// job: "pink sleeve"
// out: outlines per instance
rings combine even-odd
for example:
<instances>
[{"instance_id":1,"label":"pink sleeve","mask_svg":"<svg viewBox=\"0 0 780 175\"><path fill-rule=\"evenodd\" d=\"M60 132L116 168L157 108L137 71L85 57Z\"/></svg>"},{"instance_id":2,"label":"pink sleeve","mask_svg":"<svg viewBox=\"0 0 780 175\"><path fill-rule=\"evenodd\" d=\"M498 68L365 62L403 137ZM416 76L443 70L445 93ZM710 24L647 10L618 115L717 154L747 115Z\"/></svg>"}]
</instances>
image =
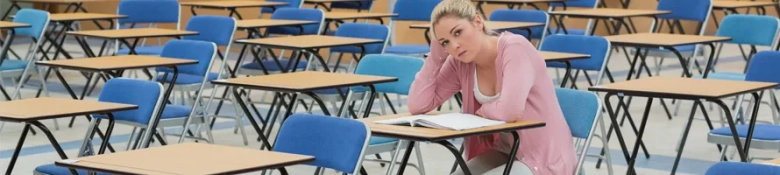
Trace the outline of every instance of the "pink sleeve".
<instances>
[{"instance_id":1,"label":"pink sleeve","mask_svg":"<svg viewBox=\"0 0 780 175\"><path fill-rule=\"evenodd\" d=\"M420 114L429 112L438 107L460 90L460 83L457 74L456 65L453 59L447 58L449 56L439 43L433 42L430 47L431 52L424 64L411 86L409 95L408 96L408 105L409 111L413 114Z\"/></svg>"},{"instance_id":2,"label":"pink sleeve","mask_svg":"<svg viewBox=\"0 0 780 175\"><path fill-rule=\"evenodd\" d=\"M513 122L521 118L519 117L525 109L527 99L535 82L535 75L538 68L533 62L537 59L543 59L536 49L531 45L517 42L507 44L500 55L503 59L503 84L501 88L499 99L482 105L476 112L477 115L491 119L509 122Z\"/></svg>"}]
</instances>

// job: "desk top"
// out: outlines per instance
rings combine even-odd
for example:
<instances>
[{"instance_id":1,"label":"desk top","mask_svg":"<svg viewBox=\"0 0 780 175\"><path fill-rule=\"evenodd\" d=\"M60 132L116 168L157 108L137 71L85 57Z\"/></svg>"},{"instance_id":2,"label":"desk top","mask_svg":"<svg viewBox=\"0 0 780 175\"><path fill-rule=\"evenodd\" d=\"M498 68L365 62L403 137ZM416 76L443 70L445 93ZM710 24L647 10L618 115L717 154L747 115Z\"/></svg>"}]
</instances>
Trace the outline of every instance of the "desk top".
<instances>
[{"instance_id":1,"label":"desk top","mask_svg":"<svg viewBox=\"0 0 780 175\"><path fill-rule=\"evenodd\" d=\"M215 80L211 83L221 85L245 87L252 89L259 89L283 92L309 92L315 90L338 88L365 85L376 84L390 82L394 82L399 79L395 77L387 77L363 75L339 73L334 73L315 71L303 71L281 74L258 76L236 78Z\"/></svg>"},{"instance_id":2,"label":"desk top","mask_svg":"<svg viewBox=\"0 0 780 175\"><path fill-rule=\"evenodd\" d=\"M324 17L328 20L339 20L360 19L378 18L389 17L393 17L398 16L398 14L390 13L383 13L369 12L371 13L365 12L326 12Z\"/></svg>"},{"instance_id":3,"label":"desk top","mask_svg":"<svg viewBox=\"0 0 780 175\"><path fill-rule=\"evenodd\" d=\"M64 98L58 98L42 97L40 98L32 98L0 102L0 120L15 122L23 122L40 120L67 117L98 113L105 113L128 110L137 109L139 106L133 105L83 100L79 100Z\"/></svg>"},{"instance_id":4,"label":"desk top","mask_svg":"<svg viewBox=\"0 0 780 175\"><path fill-rule=\"evenodd\" d=\"M20 23L13 22L7 21L0 21L0 29L11 28L15 28L28 27L32 26L30 24Z\"/></svg>"},{"instance_id":5,"label":"desk top","mask_svg":"<svg viewBox=\"0 0 780 175\"><path fill-rule=\"evenodd\" d=\"M309 24L315 24L319 22L317 21L295 20L289 20L269 19L249 19L245 20L241 20L237 21L237 29L256 28L276 27L281 26L297 26Z\"/></svg>"},{"instance_id":6,"label":"desk top","mask_svg":"<svg viewBox=\"0 0 780 175\"><path fill-rule=\"evenodd\" d=\"M67 32L67 34L81 36L95 37L99 38L108 39L118 39L135 38L158 37L175 37L189 35L194 35L198 34L197 32L180 30L159 28L132 28L128 29L101 30L91 30L73 31Z\"/></svg>"},{"instance_id":7,"label":"desk top","mask_svg":"<svg viewBox=\"0 0 780 175\"><path fill-rule=\"evenodd\" d=\"M517 29L535 27L544 26L545 24L544 23L524 22L515 22L493 21L485 21L486 26L490 29L495 30ZM419 29L427 29L430 27L430 23L427 23L423 24L418 24L410 25L410 28Z\"/></svg>"},{"instance_id":8,"label":"desk top","mask_svg":"<svg viewBox=\"0 0 780 175\"><path fill-rule=\"evenodd\" d=\"M777 5L777 2L767 1L746 1L724 0L715 0L712 5L714 7L712 8L723 9L744 8L755 7L770 6Z\"/></svg>"},{"instance_id":9,"label":"desk top","mask_svg":"<svg viewBox=\"0 0 780 175\"><path fill-rule=\"evenodd\" d=\"M471 0L474 2L478 2L497 3L541 3L558 2L563 2L567 0Z\"/></svg>"},{"instance_id":10,"label":"desk top","mask_svg":"<svg viewBox=\"0 0 780 175\"><path fill-rule=\"evenodd\" d=\"M297 35L299 36L279 37L275 37L251 39L245 39L235 40L236 43L278 48L279 49L309 49L324 48L340 46L348 46L352 45L356 46L361 45L379 43L384 42L380 40L346 37L324 35Z\"/></svg>"},{"instance_id":11,"label":"desk top","mask_svg":"<svg viewBox=\"0 0 780 175\"><path fill-rule=\"evenodd\" d=\"M436 129L424 127L414 127L398 125L380 124L373 123L375 121L412 116L410 113L403 113L394 115L371 117L358 120L366 124L370 127L373 136L377 136L402 139L406 140L423 141L437 141L481 135L497 133L523 129L528 129L546 126L545 122L538 121L522 120L511 123L480 128L459 131L442 129ZM446 112L431 112L430 115L442 114Z\"/></svg>"},{"instance_id":12,"label":"desk top","mask_svg":"<svg viewBox=\"0 0 780 175\"><path fill-rule=\"evenodd\" d=\"M182 2L181 5L184 6L193 6L211 8L227 8L248 7L266 7L286 5L289 3L281 2L262 1L254 0L225 0L223 1L202 1Z\"/></svg>"},{"instance_id":13,"label":"desk top","mask_svg":"<svg viewBox=\"0 0 780 175\"><path fill-rule=\"evenodd\" d=\"M65 21L73 21L94 20L100 20L115 19L124 18L128 17L126 15L112 14L90 13L54 13L56 14L51 14L50 19L50 21L58 22Z\"/></svg>"},{"instance_id":14,"label":"desk top","mask_svg":"<svg viewBox=\"0 0 780 175\"><path fill-rule=\"evenodd\" d=\"M339 2L357 2L370 1L374 1L372 0L306 0L303 2L310 3L322 3Z\"/></svg>"},{"instance_id":15,"label":"desk top","mask_svg":"<svg viewBox=\"0 0 780 175\"><path fill-rule=\"evenodd\" d=\"M100 1L107 2L117 2L120 0L10 0L13 2L18 2L35 3L39 3L58 4L67 4L72 3L91 2L102 2Z\"/></svg>"},{"instance_id":16,"label":"desk top","mask_svg":"<svg viewBox=\"0 0 780 175\"><path fill-rule=\"evenodd\" d=\"M771 165L780 166L780 158L777 158L767 161L762 162L762 164L766 164Z\"/></svg>"},{"instance_id":17,"label":"desk top","mask_svg":"<svg viewBox=\"0 0 780 175\"><path fill-rule=\"evenodd\" d=\"M93 58L71 59L48 61L37 61L35 64L53 67L59 67L64 69L68 69L84 71L92 71L96 72L103 71L119 70L134 69L156 67L164 67L181 65L198 64L197 60L180 59L159 57L160 56L138 55L121 55L117 56L110 56Z\"/></svg>"},{"instance_id":18,"label":"desk top","mask_svg":"<svg viewBox=\"0 0 780 175\"><path fill-rule=\"evenodd\" d=\"M670 14L670 11L648 10L633 9L611 8L598 8L594 9L582 9L562 10L558 10L548 13L554 15L563 15L571 17L592 18L622 18L644 16L652 16L666 14Z\"/></svg>"},{"instance_id":19,"label":"desk top","mask_svg":"<svg viewBox=\"0 0 780 175\"><path fill-rule=\"evenodd\" d=\"M157 147L78 158L67 160L56 161L55 165L60 166L122 174L236 174L283 167L313 161L315 157L237 147L212 144L190 142Z\"/></svg>"},{"instance_id":20,"label":"desk top","mask_svg":"<svg viewBox=\"0 0 780 175\"><path fill-rule=\"evenodd\" d=\"M545 60L546 61L551 61L560 62L572 60L581 59L585 59L590 57L589 55L581 54L576 54L559 52L543 51L539 51Z\"/></svg>"},{"instance_id":21,"label":"desk top","mask_svg":"<svg viewBox=\"0 0 780 175\"><path fill-rule=\"evenodd\" d=\"M628 96L637 96L663 98L686 99L718 99L748 93L759 91L776 87L778 83L752 82L727 80L705 79L694 78L672 77L656 76L620 82L590 87L589 91L611 92L622 93Z\"/></svg>"},{"instance_id":22,"label":"desk top","mask_svg":"<svg viewBox=\"0 0 780 175\"><path fill-rule=\"evenodd\" d=\"M712 36L690 35L679 34L657 33L637 33L635 34L623 34L619 35L605 36L613 45L629 46L642 47L670 47L686 45L697 44L704 44L718 42L730 41L732 39L729 37Z\"/></svg>"}]
</instances>

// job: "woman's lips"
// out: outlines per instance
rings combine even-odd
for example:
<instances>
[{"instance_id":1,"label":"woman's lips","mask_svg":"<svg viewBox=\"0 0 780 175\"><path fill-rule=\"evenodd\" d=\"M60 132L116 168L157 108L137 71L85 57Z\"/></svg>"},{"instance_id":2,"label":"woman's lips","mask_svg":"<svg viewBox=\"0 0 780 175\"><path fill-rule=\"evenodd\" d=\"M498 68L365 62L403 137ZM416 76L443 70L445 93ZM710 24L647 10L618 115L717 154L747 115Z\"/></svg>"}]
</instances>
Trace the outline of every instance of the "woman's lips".
<instances>
[{"instance_id":1,"label":"woman's lips","mask_svg":"<svg viewBox=\"0 0 780 175\"><path fill-rule=\"evenodd\" d=\"M457 57L460 57L464 55L466 55L464 54L468 52L467 51L463 51L457 55L459 56Z\"/></svg>"}]
</instances>

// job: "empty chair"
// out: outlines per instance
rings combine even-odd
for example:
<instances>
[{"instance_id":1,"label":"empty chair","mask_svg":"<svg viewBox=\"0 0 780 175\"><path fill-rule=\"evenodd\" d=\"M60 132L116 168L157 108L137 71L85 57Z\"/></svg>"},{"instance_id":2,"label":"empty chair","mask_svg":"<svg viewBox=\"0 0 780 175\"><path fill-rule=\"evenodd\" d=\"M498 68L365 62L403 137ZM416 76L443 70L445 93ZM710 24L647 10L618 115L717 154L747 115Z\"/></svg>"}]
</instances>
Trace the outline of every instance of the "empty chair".
<instances>
[{"instance_id":1,"label":"empty chair","mask_svg":"<svg viewBox=\"0 0 780 175\"><path fill-rule=\"evenodd\" d=\"M524 10L502 9L493 11L490 15L489 20L492 21L519 22L530 22L541 23L546 24L543 26L530 28L531 34L533 36L529 36L528 31L524 29L517 29L509 30L510 32L524 36L530 40L536 39L542 41L546 35L546 31L548 27L549 16L546 12L538 10Z\"/></svg>"},{"instance_id":2,"label":"empty chair","mask_svg":"<svg viewBox=\"0 0 780 175\"><path fill-rule=\"evenodd\" d=\"M575 144L579 155L577 164L576 175L580 174L586 156L594 156L600 159L606 159L608 173L612 175L612 166L609 151L606 151L604 156L596 155L587 155L592 139L597 138L601 140L603 145L603 149L608 150L609 141L595 134L596 126L599 124L600 136L606 136L606 131L604 122L601 113L601 102L598 96L592 92L560 88L556 88L556 94L559 104L572 134L572 136L578 140Z\"/></svg>"},{"instance_id":3,"label":"empty chair","mask_svg":"<svg viewBox=\"0 0 780 175\"><path fill-rule=\"evenodd\" d=\"M294 114L287 119L282 125L274 146L273 151L296 154L314 156L315 160L307 165L331 169L342 172L355 175L359 173L364 153L368 144L371 132L367 125L359 121L348 119L327 116L307 114Z\"/></svg>"},{"instance_id":4,"label":"empty chair","mask_svg":"<svg viewBox=\"0 0 780 175\"><path fill-rule=\"evenodd\" d=\"M153 28L158 26L158 24L174 23L176 31L180 29L180 15L181 7L178 1L162 0L123 0L119 2L117 9L117 14L124 15L128 17L118 19L117 29L122 28L135 28L148 27ZM158 38L159 45L147 45L145 39L134 48L137 55L159 55L162 49L163 42ZM120 48L121 43L116 43L117 53L115 54L130 54L130 50L127 48Z\"/></svg>"},{"instance_id":5,"label":"empty chair","mask_svg":"<svg viewBox=\"0 0 780 175\"><path fill-rule=\"evenodd\" d=\"M581 71L585 76L589 76L588 71L598 71L595 82L596 83L591 82L591 86L596 85L600 85L604 75L609 72L606 67L610 57L611 51L611 43L603 37L599 36L571 35L552 35L545 38L540 48L541 51L547 51L567 53L590 55L591 58L574 60L570 61L572 72L575 75L570 75L568 80L573 86L575 81L572 77L580 77L576 75ZM551 68L566 68L565 63L555 62L548 62L547 66ZM563 77L558 76L560 80Z\"/></svg>"},{"instance_id":6,"label":"empty chair","mask_svg":"<svg viewBox=\"0 0 780 175\"><path fill-rule=\"evenodd\" d=\"M780 175L780 166L772 165L765 165L758 163L734 162L718 162L707 169L705 175L731 175L738 174L771 175Z\"/></svg>"},{"instance_id":7,"label":"empty chair","mask_svg":"<svg viewBox=\"0 0 780 175\"><path fill-rule=\"evenodd\" d=\"M390 28L394 30L396 21L406 21L431 22L430 18L434 8L441 0L396 0L393 10L394 13L399 15L391 18ZM430 51L429 45L425 44L396 44L394 38L391 38L391 42L385 51L385 53L394 54L422 56Z\"/></svg>"},{"instance_id":8,"label":"empty chair","mask_svg":"<svg viewBox=\"0 0 780 175\"><path fill-rule=\"evenodd\" d=\"M138 105L137 109L118 112L113 113L116 123L135 125L141 125L150 127L155 116L160 112L160 107L163 97L163 87L160 83L135 79L123 78L112 78L104 85L97 101L106 102L127 104ZM35 175L69 175L72 173L66 168L50 164L37 167L34 171ZM84 153L88 146L87 143L92 141L91 134L99 125L98 121L108 118L103 115L93 115L96 120L92 120L83 140L79 153ZM145 142L152 136L152 132L146 132L140 141ZM88 171L78 170L78 173L86 175ZM92 155L88 155L79 154L78 157L88 156ZM136 146L140 143L135 143Z\"/></svg>"}]
</instances>

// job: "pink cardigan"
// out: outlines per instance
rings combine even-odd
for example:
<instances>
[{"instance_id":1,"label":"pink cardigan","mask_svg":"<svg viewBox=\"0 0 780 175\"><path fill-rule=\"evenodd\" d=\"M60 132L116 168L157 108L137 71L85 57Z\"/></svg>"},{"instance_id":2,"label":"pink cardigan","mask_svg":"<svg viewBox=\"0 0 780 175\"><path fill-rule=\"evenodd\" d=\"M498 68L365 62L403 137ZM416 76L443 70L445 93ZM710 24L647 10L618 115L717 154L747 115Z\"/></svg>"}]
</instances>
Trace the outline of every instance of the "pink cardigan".
<instances>
[{"instance_id":1,"label":"pink cardigan","mask_svg":"<svg viewBox=\"0 0 780 175\"><path fill-rule=\"evenodd\" d=\"M504 33L498 45L498 55L496 59L496 70L499 91L501 95L497 100L480 106L473 95L475 66L450 58L440 44L431 43L431 52L411 87L408 102L408 107L411 113L416 114L426 113L435 109L459 91L463 93L463 112L482 116L486 118L510 122L521 119L546 121L546 127L523 130L519 130L520 146L516 159L522 162L532 169L535 175L573 175L576 164L576 155L572 136L559 106L551 78L547 73L545 61L532 44L522 36L509 33ZM492 148L480 143L477 137L466 138L466 153L470 159ZM511 138L501 138L498 133L494 135L497 144L502 141L512 143Z\"/></svg>"}]
</instances>

